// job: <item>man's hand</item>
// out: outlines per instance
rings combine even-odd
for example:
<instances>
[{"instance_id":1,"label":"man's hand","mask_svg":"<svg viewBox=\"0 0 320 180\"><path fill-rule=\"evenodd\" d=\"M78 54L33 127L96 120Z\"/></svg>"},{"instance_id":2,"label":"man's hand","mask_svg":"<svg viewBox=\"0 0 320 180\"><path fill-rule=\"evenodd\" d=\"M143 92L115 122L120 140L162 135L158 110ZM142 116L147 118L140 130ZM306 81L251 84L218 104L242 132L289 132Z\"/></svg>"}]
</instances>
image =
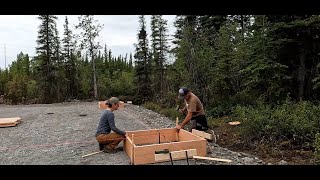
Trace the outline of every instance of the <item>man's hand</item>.
<instances>
[{"instance_id":1,"label":"man's hand","mask_svg":"<svg viewBox=\"0 0 320 180\"><path fill-rule=\"evenodd\" d=\"M176 125L177 132L179 132L180 128L181 129L183 128L179 125Z\"/></svg>"}]
</instances>

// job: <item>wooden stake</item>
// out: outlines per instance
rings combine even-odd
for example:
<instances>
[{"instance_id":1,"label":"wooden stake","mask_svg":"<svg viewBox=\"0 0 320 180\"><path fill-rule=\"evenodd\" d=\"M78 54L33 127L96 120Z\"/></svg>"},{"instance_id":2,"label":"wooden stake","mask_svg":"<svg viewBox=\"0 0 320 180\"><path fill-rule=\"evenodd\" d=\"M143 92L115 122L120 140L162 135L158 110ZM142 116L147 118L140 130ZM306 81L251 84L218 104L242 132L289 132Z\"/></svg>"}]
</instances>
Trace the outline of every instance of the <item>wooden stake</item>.
<instances>
[{"instance_id":1,"label":"wooden stake","mask_svg":"<svg viewBox=\"0 0 320 180\"><path fill-rule=\"evenodd\" d=\"M178 126L178 117L176 117L176 126Z\"/></svg>"},{"instance_id":2,"label":"wooden stake","mask_svg":"<svg viewBox=\"0 0 320 180\"><path fill-rule=\"evenodd\" d=\"M228 159L214 158L207 157L197 156L193 156L194 159L197 159L210 160L216 161L227 162L229 163L233 161Z\"/></svg>"},{"instance_id":3,"label":"wooden stake","mask_svg":"<svg viewBox=\"0 0 320 180\"><path fill-rule=\"evenodd\" d=\"M179 141L179 135L178 134L179 132L177 130L176 135L176 139L178 143ZM176 119L176 127L177 127L179 123L178 124L179 121L177 116Z\"/></svg>"},{"instance_id":4,"label":"wooden stake","mask_svg":"<svg viewBox=\"0 0 320 180\"><path fill-rule=\"evenodd\" d=\"M103 152L104 151L98 151L96 152L95 152L82 156L82 158L93 155Z\"/></svg>"},{"instance_id":5,"label":"wooden stake","mask_svg":"<svg viewBox=\"0 0 320 180\"><path fill-rule=\"evenodd\" d=\"M134 163L134 134L132 134L132 145L131 158L131 165L135 164Z\"/></svg>"}]
</instances>

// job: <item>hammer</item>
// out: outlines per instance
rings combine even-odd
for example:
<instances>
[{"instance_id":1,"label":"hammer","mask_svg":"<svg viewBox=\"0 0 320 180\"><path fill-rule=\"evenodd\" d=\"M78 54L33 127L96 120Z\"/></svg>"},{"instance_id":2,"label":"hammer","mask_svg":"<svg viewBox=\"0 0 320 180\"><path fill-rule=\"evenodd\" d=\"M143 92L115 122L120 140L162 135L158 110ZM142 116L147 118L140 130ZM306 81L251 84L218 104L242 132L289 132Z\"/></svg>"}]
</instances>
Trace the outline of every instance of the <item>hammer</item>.
<instances>
[{"instance_id":1,"label":"hammer","mask_svg":"<svg viewBox=\"0 0 320 180\"><path fill-rule=\"evenodd\" d=\"M177 111L179 111L179 109L180 105L176 105L178 106L174 109Z\"/></svg>"}]
</instances>

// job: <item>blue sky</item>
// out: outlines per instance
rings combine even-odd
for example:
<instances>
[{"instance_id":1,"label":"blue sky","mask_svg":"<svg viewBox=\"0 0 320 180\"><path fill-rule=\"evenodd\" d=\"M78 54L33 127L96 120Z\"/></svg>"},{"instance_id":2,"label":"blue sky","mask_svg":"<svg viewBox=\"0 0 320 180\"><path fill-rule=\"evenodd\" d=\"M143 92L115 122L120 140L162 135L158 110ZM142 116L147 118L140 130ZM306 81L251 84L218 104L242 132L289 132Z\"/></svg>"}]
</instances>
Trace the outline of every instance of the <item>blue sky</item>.
<instances>
[{"instance_id":1,"label":"blue sky","mask_svg":"<svg viewBox=\"0 0 320 180\"><path fill-rule=\"evenodd\" d=\"M0 68L4 69L5 65L5 58L7 67L14 59L15 61L18 53L22 52L31 56L35 55L36 42L38 33L38 27L40 24L40 20L38 20L36 15L0 15ZM138 15L96 15L95 18L101 24L103 24L103 28L99 35L98 40L102 45L107 44L107 48L111 49L114 56L123 55L126 53L134 52L134 48L133 44L137 42L137 35L139 26L138 19ZM165 15L162 17L168 21L168 31L169 37L171 40L175 30L173 23L176 15ZM58 15L57 25L60 39L63 37L63 26L65 19L65 15ZM71 27L74 33L80 33L74 27L78 22L79 15L67 15ZM150 35L150 15L146 15L146 20L148 29L147 30L148 35Z\"/></svg>"}]
</instances>

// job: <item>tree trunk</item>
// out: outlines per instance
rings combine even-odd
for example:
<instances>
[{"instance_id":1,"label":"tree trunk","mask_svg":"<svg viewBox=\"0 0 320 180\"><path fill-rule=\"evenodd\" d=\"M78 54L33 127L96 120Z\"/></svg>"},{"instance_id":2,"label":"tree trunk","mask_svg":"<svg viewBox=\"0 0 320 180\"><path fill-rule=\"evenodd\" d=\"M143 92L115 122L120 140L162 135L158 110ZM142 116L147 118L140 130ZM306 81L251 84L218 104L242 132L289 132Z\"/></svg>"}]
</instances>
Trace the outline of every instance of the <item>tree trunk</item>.
<instances>
[{"instance_id":1,"label":"tree trunk","mask_svg":"<svg viewBox=\"0 0 320 180\"><path fill-rule=\"evenodd\" d=\"M300 65L298 74L299 86L298 98L301 100L305 99L304 98L304 90L305 82L306 68L305 66L306 54L305 50L301 46L299 57Z\"/></svg>"},{"instance_id":2,"label":"tree trunk","mask_svg":"<svg viewBox=\"0 0 320 180\"><path fill-rule=\"evenodd\" d=\"M94 55L92 55L93 70L93 76L94 90L94 97L96 101L97 99L97 90L96 75L96 71L95 62Z\"/></svg>"}]
</instances>

